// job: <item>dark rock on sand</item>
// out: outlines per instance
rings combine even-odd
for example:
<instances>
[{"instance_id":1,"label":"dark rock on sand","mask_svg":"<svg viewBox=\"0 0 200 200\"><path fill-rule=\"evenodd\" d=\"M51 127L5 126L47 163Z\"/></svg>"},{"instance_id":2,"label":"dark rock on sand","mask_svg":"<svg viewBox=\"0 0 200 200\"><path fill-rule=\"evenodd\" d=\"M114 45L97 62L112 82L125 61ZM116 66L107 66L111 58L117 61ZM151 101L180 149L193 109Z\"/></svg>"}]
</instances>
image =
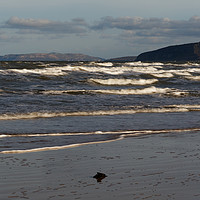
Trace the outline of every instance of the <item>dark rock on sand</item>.
<instances>
[{"instance_id":1,"label":"dark rock on sand","mask_svg":"<svg viewBox=\"0 0 200 200\"><path fill-rule=\"evenodd\" d=\"M97 172L98 173L94 176L92 177L94 178L98 181L96 182L101 182L103 179L107 177L108 176L103 173Z\"/></svg>"}]
</instances>

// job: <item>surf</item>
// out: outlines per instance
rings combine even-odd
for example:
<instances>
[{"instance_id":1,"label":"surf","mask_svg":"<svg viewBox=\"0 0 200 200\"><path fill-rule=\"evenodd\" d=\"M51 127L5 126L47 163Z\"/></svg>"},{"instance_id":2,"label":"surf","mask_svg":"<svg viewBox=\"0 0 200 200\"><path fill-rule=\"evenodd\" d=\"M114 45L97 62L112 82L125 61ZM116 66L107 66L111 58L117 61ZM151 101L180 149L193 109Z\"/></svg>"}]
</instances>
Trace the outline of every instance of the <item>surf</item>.
<instances>
[{"instance_id":1,"label":"surf","mask_svg":"<svg viewBox=\"0 0 200 200\"><path fill-rule=\"evenodd\" d=\"M67 112L39 112L21 113L1 114L0 116L0 120L13 120L26 119L45 118L63 117L72 116L92 116L111 115L121 115L126 114L145 113L163 113L182 112L196 112L200 111L200 105L196 104L197 105L180 105L176 104L178 105L166 105L159 107L152 107L146 108L142 106L131 107L127 107L127 109L115 110L101 110L87 111Z\"/></svg>"},{"instance_id":2,"label":"surf","mask_svg":"<svg viewBox=\"0 0 200 200\"><path fill-rule=\"evenodd\" d=\"M200 131L200 128L189 128L185 129L174 129L154 130L139 130L141 131L133 130L115 131L103 132L100 131L94 133L96 134L112 134L117 136L116 138L105 140L95 141L89 142L77 143L66 145L58 146L44 147L28 149L18 149L6 150L0 151L0 154L18 154L29 153L45 151L60 150L65 149L74 148L86 145L92 145L96 144L105 143L115 142L119 140L121 140L127 137L135 137L150 136L156 134L175 134L183 132L187 132L187 133L191 132L195 132ZM16 136L19 137L43 137L46 135L42 134L40 135L36 134L38 135L26 135ZM91 134L95 134L90 132L88 133L77 133L78 135L82 134L86 135ZM58 134L47 135L50 136L59 136L59 132ZM76 135L76 133L72 133L75 135ZM66 135L69 133L65 133ZM64 135L64 133L61 134Z\"/></svg>"}]
</instances>

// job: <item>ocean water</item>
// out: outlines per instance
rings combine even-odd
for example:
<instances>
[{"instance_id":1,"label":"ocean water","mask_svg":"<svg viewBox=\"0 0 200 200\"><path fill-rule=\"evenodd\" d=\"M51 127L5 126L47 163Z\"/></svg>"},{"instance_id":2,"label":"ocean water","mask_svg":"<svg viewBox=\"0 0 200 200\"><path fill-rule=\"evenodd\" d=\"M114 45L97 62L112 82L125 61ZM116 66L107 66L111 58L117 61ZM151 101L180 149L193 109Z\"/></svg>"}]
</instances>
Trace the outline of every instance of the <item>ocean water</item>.
<instances>
[{"instance_id":1,"label":"ocean water","mask_svg":"<svg viewBox=\"0 0 200 200\"><path fill-rule=\"evenodd\" d=\"M71 63L65 62L0 62L0 153L17 153L33 151L52 150L63 148L68 148L84 144L121 139L124 137L164 133L170 133L187 132L187 134L194 132L200 132L200 63L149 63L135 62L119 63L75 62Z\"/></svg>"}]
</instances>

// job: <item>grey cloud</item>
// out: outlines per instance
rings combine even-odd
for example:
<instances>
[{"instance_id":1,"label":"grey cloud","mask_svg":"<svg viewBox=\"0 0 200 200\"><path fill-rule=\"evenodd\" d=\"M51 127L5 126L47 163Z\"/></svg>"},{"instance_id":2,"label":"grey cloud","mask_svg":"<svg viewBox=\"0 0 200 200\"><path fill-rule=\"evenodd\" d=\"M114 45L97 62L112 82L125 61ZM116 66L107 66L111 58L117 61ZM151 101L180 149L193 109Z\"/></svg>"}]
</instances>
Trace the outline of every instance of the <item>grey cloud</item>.
<instances>
[{"instance_id":1,"label":"grey cloud","mask_svg":"<svg viewBox=\"0 0 200 200\"><path fill-rule=\"evenodd\" d=\"M118 18L108 17L104 17L106 18L102 18L99 22L94 23L96 24L91 27L95 30L100 30L112 28L120 29L124 30L143 29L147 29L155 27L169 27L170 25L170 20L167 18L162 19L156 18L145 19L140 17L122 17Z\"/></svg>"},{"instance_id":2,"label":"grey cloud","mask_svg":"<svg viewBox=\"0 0 200 200\"><path fill-rule=\"evenodd\" d=\"M21 19L17 17L12 17L6 22L5 27L6 28L11 28L21 30L33 30L33 32L36 31L39 33L45 32L48 33L54 33L69 34L73 34L73 33L77 34L84 33L88 31L87 24L85 21L85 20L79 18L68 21L63 22L47 20L43 19Z\"/></svg>"},{"instance_id":3,"label":"grey cloud","mask_svg":"<svg viewBox=\"0 0 200 200\"><path fill-rule=\"evenodd\" d=\"M149 37L155 36L159 37L184 36L198 36L200 31L200 17L196 16L194 17L193 17L188 20L171 20L167 18L152 18L146 19L139 17L118 17L120 18L107 17L103 18L92 26L91 25L91 29L96 30L117 29L125 31L132 31L132 35L138 36Z\"/></svg>"},{"instance_id":4,"label":"grey cloud","mask_svg":"<svg viewBox=\"0 0 200 200\"><path fill-rule=\"evenodd\" d=\"M194 16L187 20L173 20L166 18L153 18L131 17L120 17L116 18L112 17L105 17L93 23L89 24L83 18L78 18L63 22L43 19L25 19L16 17L12 17L1 27L6 29L13 33L13 29L18 37L22 35L36 35L41 34L42 36L47 34L51 37L56 39L57 38L65 37L67 33L78 36L82 36L86 34L90 34L93 36L97 36L101 39L120 40L125 41L129 45L137 43L169 43L176 40L185 42L187 40L194 40L199 39L200 27L200 16ZM6 34L0 35L0 39L7 38Z\"/></svg>"},{"instance_id":5,"label":"grey cloud","mask_svg":"<svg viewBox=\"0 0 200 200\"><path fill-rule=\"evenodd\" d=\"M4 43L9 42L19 41L21 39L20 36L15 35L11 35L13 34L9 32L0 31L0 41L2 42L6 42Z\"/></svg>"},{"instance_id":6,"label":"grey cloud","mask_svg":"<svg viewBox=\"0 0 200 200\"><path fill-rule=\"evenodd\" d=\"M151 18L147 19L140 17L120 17L116 18L110 17L105 17L91 25L90 25L83 19L79 18L68 21L62 22L43 19L24 19L16 17L11 17L5 24L4 28L15 29L22 32L27 33L31 33L35 34L42 33L71 34L82 34L87 33L90 29L97 32L103 30L105 31L111 29L116 29L119 31L130 31L134 36L143 37L165 37L180 36L195 37L199 35L200 29L200 16L195 16L187 20L171 20L167 18Z\"/></svg>"}]
</instances>

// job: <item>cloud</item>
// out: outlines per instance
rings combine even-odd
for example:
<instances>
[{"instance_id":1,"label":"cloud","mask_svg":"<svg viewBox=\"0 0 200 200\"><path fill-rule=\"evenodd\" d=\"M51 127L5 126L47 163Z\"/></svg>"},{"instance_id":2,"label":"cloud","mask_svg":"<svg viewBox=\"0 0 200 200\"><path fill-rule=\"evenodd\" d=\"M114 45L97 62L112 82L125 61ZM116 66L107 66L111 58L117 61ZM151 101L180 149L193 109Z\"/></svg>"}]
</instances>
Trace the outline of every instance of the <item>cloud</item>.
<instances>
[{"instance_id":1,"label":"cloud","mask_svg":"<svg viewBox=\"0 0 200 200\"><path fill-rule=\"evenodd\" d=\"M17 35L13 35L12 33L5 31L0 31L0 42L2 43L13 42L18 41L22 38L21 37Z\"/></svg>"},{"instance_id":2,"label":"cloud","mask_svg":"<svg viewBox=\"0 0 200 200\"><path fill-rule=\"evenodd\" d=\"M187 20L172 20L168 18L153 18L131 17L120 17L116 18L110 17L105 17L89 25L84 19L78 18L63 22L59 21L55 21L44 19L26 19L15 17L11 17L5 24L5 28L16 29L22 33L31 33L35 34L37 33L60 34L81 34L88 33L91 29L97 33L104 31L115 29L119 34L119 35L128 33L129 37L132 35L132 37L194 37L198 37L200 30L200 16L195 16Z\"/></svg>"},{"instance_id":3,"label":"cloud","mask_svg":"<svg viewBox=\"0 0 200 200\"><path fill-rule=\"evenodd\" d=\"M174 37L183 36L192 37L196 37L199 35L200 29L200 17L198 16L194 16L196 17L193 17L188 20L171 20L168 18L151 18L147 19L140 17L118 17L120 18L106 17L102 18L101 20L97 22L92 26L91 25L91 29L98 31L98 30L117 29L119 30L132 32L132 35L140 37Z\"/></svg>"},{"instance_id":4,"label":"cloud","mask_svg":"<svg viewBox=\"0 0 200 200\"><path fill-rule=\"evenodd\" d=\"M31 19L12 17L5 22L0 27L2 32L0 32L0 41L12 44L13 40L22 45L25 40L37 46L42 45L51 48L57 45L59 48L67 43L69 48L70 44L73 50L75 45L78 50L86 47L99 52L102 46L106 46L107 51L103 52L105 54L110 53L109 50L115 52L117 44L120 47L122 54L129 51L134 53L135 55L140 52L160 47L162 46L180 43L186 43L199 41L200 25L200 16L194 16L187 20L175 20L167 18L153 18L131 17L105 17L93 22L88 22L82 18L78 18L66 21L56 21L45 19ZM88 37L82 37L80 36L87 36ZM52 44L49 44L51 40Z\"/></svg>"},{"instance_id":5,"label":"cloud","mask_svg":"<svg viewBox=\"0 0 200 200\"><path fill-rule=\"evenodd\" d=\"M9 28L21 30L32 30L34 33L34 31L38 33L50 33L55 34L53 33L70 34L76 34L85 33L88 31L87 26L88 26L84 19L76 18L78 19L73 19L70 21L61 22L57 21L53 21L44 19L23 19L16 17L11 17L5 24L5 28Z\"/></svg>"}]
</instances>

